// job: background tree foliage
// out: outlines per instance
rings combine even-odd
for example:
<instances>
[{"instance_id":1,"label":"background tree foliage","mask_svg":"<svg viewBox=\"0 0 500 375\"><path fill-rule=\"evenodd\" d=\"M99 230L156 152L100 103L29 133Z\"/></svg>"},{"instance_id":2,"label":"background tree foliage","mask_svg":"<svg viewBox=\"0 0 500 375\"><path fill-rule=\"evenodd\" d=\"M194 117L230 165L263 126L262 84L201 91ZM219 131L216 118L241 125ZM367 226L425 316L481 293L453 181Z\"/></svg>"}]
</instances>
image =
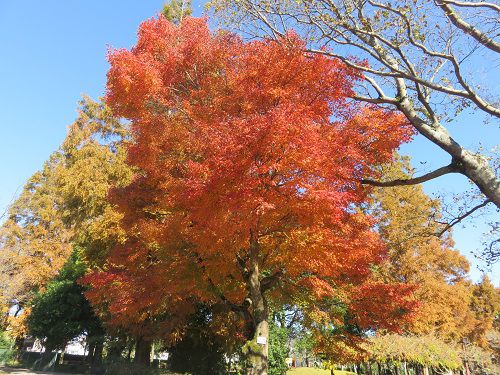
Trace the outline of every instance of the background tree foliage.
<instances>
[{"instance_id":1,"label":"background tree foliage","mask_svg":"<svg viewBox=\"0 0 500 375\"><path fill-rule=\"evenodd\" d=\"M8 308L17 306L17 314L8 318L9 333L18 338L26 334L26 320L30 312L31 299L38 293L39 304L43 299L60 298L66 292L75 296L79 287L70 280L57 280L59 272L73 251L78 248L82 258L87 266L98 267L104 263L109 247L123 239L124 234L119 225L120 216L106 198L111 187L126 183L131 178L131 171L125 164L124 142L127 136L127 131L120 121L116 120L105 106L86 97L80 102L79 118L70 126L68 135L60 148L53 153L40 172L35 173L26 185L20 196L9 208L8 217L0 230L0 266L2 270L0 279L2 303ZM47 284L55 278L50 291L43 295Z\"/></svg>"},{"instance_id":2,"label":"background tree foliage","mask_svg":"<svg viewBox=\"0 0 500 375\"><path fill-rule=\"evenodd\" d=\"M289 356L289 349L288 340L289 340L287 327L279 323L275 318L270 321L269 338L269 375L284 375L288 369L288 366L286 360Z\"/></svg>"},{"instance_id":3,"label":"background tree foliage","mask_svg":"<svg viewBox=\"0 0 500 375\"><path fill-rule=\"evenodd\" d=\"M222 337L215 335L211 328L210 323L212 312L205 306L199 306L196 312L189 317L184 333L180 339L173 345L168 347L169 357L169 366L172 371L180 373L189 373L194 375L215 374L225 374L227 370L225 356L227 348L224 345Z\"/></svg>"}]
</instances>

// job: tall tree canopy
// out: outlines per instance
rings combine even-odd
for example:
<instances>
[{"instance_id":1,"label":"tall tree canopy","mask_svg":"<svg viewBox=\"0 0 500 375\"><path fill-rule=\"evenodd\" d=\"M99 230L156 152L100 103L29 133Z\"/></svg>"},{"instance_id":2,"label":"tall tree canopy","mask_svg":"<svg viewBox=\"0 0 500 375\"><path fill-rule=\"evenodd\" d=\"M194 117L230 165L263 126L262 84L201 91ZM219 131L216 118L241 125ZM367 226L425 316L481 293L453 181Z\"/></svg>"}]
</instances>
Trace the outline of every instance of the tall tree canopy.
<instances>
[{"instance_id":1,"label":"tall tree canopy","mask_svg":"<svg viewBox=\"0 0 500 375\"><path fill-rule=\"evenodd\" d=\"M127 244L113 248L106 271L93 273L86 280L95 287L88 294L95 304L105 303L116 324L159 323L154 332L175 327L175 317L187 316L197 299L209 305L221 304L243 317L247 324L255 373L267 373L268 303L271 299L282 303L299 294L310 300L334 298L353 315L353 323L363 327L395 327L395 321L414 307L405 297L411 289L403 285L378 282L372 278L372 265L381 262L385 247L371 227L374 220L354 208L366 200L366 190L361 188L360 179L377 176L375 165L391 160L394 149L413 134L410 126L402 117L390 111L349 102L353 84L360 76L336 59L305 53L303 43L291 34L285 43L262 41L245 43L230 33L211 34L204 19L186 18L177 26L160 16L142 23L137 44L130 50L121 49L110 52L106 100L115 114L131 120L132 141L128 148L128 163L138 171L128 188L114 190L113 198L124 215L123 226L130 236ZM259 346L254 342L262 335L264 343Z\"/></svg>"}]
</instances>

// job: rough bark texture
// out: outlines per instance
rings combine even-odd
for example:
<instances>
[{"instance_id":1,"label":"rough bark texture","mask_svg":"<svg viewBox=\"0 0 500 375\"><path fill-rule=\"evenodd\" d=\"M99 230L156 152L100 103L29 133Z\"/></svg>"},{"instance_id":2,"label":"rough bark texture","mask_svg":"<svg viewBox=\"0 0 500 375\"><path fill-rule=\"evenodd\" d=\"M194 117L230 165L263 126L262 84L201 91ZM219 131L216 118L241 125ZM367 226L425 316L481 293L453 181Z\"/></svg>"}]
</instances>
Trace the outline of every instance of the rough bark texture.
<instances>
[{"instance_id":1,"label":"rough bark texture","mask_svg":"<svg viewBox=\"0 0 500 375\"><path fill-rule=\"evenodd\" d=\"M258 253L258 246L257 242L252 240L250 252L249 287L249 292L252 303L252 310L255 327L254 336L250 348L250 357L251 367L249 370L249 375L267 375L268 371L268 349L269 336L268 313L268 307L265 298L261 289ZM263 337L267 340L265 344L257 344L257 337Z\"/></svg>"}]
</instances>

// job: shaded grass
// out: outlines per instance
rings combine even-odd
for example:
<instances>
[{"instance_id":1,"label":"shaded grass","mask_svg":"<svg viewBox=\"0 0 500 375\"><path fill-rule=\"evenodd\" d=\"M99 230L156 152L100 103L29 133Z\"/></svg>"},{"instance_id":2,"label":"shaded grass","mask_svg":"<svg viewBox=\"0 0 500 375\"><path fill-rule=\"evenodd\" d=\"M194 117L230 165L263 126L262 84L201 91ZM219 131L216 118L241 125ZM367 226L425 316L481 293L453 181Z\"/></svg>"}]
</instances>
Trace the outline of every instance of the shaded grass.
<instances>
[{"instance_id":1,"label":"shaded grass","mask_svg":"<svg viewBox=\"0 0 500 375\"><path fill-rule=\"evenodd\" d=\"M315 368L300 367L298 368L293 368L287 371L286 375L329 375L331 374L330 370ZM338 370L334 370L334 374L337 375L356 375L355 373L347 371Z\"/></svg>"}]
</instances>

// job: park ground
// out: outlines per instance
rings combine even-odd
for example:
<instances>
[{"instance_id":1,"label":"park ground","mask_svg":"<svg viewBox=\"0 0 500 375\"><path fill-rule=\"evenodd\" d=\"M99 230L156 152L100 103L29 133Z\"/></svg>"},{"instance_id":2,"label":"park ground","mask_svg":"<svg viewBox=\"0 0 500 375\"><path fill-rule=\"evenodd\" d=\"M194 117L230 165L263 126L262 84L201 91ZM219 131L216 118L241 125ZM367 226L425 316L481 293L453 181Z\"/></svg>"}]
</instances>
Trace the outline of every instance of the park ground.
<instances>
[{"instance_id":1,"label":"park ground","mask_svg":"<svg viewBox=\"0 0 500 375\"><path fill-rule=\"evenodd\" d=\"M39 371L35 371L24 369L12 368L8 368L0 367L0 375L71 375L69 374L61 373L47 372ZM76 374L70 374L73 375L78 375Z\"/></svg>"},{"instance_id":2,"label":"park ground","mask_svg":"<svg viewBox=\"0 0 500 375\"><path fill-rule=\"evenodd\" d=\"M67 375L62 373L44 372L34 372L29 370L21 369L2 368L0 370L0 375ZM288 371L286 375L330 375L330 370L319 369L315 368L295 368ZM346 371L334 370L335 375L355 375L354 373Z\"/></svg>"},{"instance_id":3,"label":"park ground","mask_svg":"<svg viewBox=\"0 0 500 375\"><path fill-rule=\"evenodd\" d=\"M304 368L294 368L288 371L287 370L287 375L330 375L330 370L321 369L315 368L308 368L302 367ZM334 369L334 374L337 375L356 375L355 373L347 371L335 370Z\"/></svg>"}]
</instances>

